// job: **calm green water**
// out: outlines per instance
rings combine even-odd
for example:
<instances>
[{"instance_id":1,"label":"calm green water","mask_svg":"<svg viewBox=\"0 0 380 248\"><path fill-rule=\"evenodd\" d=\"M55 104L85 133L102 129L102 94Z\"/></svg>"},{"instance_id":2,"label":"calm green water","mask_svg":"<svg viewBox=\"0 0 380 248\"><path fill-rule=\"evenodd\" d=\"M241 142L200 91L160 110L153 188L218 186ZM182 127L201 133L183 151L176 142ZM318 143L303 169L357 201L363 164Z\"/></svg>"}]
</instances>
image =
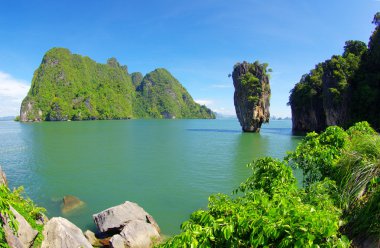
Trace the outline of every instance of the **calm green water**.
<instances>
[{"instance_id":1,"label":"calm green water","mask_svg":"<svg viewBox=\"0 0 380 248\"><path fill-rule=\"evenodd\" d=\"M180 223L188 218L190 213L197 209L207 207L207 199L210 194L219 192L230 193L250 174L245 165L255 158L267 155L282 158L288 150L294 149L300 138L291 135L291 121L273 121L268 125L264 125L260 134L241 133L238 120L129 120L124 121L52 122L24 124L15 122L0 122L0 162L7 175L11 187L23 185L28 196L40 205L48 209L48 216L64 216L83 229L94 229L92 214L121 203L127 200L136 202L153 215L165 234L174 234L178 232ZM83 209L69 215L63 215L60 210L61 198L68 194L75 195L87 203Z\"/></svg>"}]
</instances>

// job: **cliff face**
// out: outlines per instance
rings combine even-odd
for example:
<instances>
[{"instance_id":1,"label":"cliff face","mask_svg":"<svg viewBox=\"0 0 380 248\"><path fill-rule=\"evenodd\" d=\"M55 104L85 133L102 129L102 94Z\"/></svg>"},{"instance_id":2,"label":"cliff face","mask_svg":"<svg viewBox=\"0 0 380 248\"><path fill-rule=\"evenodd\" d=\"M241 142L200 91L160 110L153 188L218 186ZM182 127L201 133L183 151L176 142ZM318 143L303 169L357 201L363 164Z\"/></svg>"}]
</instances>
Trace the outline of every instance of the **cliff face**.
<instances>
[{"instance_id":1,"label":"cliff face","mask_svg":"<svg viewBox=\"0 0 380 248\"><path fill-rule=\"evenodd\" d=\"M373 23L377 26L370 39L368 46L363 42L359 41L347 41L342 56L332 56L332 58L324 62L319 64L307 74L302 77L299 83L292 89L289 101L292 111L293 131L323 131L327 126L336 125L347 127L359 121L368 121L375 129L380 130L380 117L379 113L380 97L380 23L379 13L375 17Z\"/></svg>"},{"instance_id":2,"label":"cliff face","mask_svg":"<svg viewBox=\"0 0 380 248\"><path fill-rule=\"evenodd\" d=\"M334 56L330 59L317 65L309 74L305 74L292 90L289 100L292 112L293 130L305 132L314 131L323 131L327 126L336 125L346 127L352 123L351 119L351 111L349 107L352 94L352 90L351 86L354 79L355 73L359 68L361 56L366 50L366 46L363 42L355 41L346 42L345 53L341 56Z\"/></svg>"},{"instance_id":3,"label":"cliff face","mask_svg":"<svg viewBox=\"0 0 380 248\"><path fill-rule=\"evenodd\" d=\"M234 99L234 103L237 116L244 132L259 132L263 122L269 122L270 113L269 110L270 90L269 79L267 73L267 64L260 64L256 62L252 64L246 62L235 64L232 75L234 87L235 87Z\"/></svg>"},{"instance_id":4,"label":"cliff face","mask_svg":"<svg viewBox=\"0 0 380 248\"><path fill-rule=\"evenodd\" d=\"M54 48L46 53L39 68L35 71L30 91L21 104L20 115L20 121L45 121L85 120L108 119L151 118L167 118L171 117L182 118L216 118L211 110L194 102L191 97L178 81L174 84L169 80L173 78L166 70L167 77L158 79L152 86L151 92L160 91L157 87L162 84L166 84L168 93L161 97L159 102L153 102L156 97L145 97L143 91L137 90L143 88L142 83L150 78L150 73L143 78L140 72L129 74L127 66L121 66L115 58L108 59L107 64L99 64L89 58L74 54L64 48ZM171 96L170 91L181 86L181 93L188 101L181 102L181 114L178 114L175 104L165 104L165 100ZM159 111L151 110L158 107Z\"/></svg>"}]
</instances>

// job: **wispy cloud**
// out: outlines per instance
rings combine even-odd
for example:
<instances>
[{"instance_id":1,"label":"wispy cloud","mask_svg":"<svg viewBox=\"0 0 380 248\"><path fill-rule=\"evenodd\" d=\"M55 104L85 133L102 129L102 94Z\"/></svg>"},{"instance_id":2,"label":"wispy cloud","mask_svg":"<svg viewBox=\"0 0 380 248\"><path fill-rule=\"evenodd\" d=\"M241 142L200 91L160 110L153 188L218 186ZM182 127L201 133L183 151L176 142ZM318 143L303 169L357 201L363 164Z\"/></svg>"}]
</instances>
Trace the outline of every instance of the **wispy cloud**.
<instances>
[{"instance_id":1,"label":"wispy cloud","mask_svg":"<svg viewBox=\"0 0 380 248\"><path fill-rule=\"evenodd\" d=\"M18 115L21 103L21 102L26 95L30 87L25 81L13 78L10 74L0 71L0 116L11 116Z\"/></svg>"},{"instance_id":2,"label":"wispy cloud","mask_svg":"<svg viewBox=\"0 0 380 248\"><path fill-rule=\"evenodd\" d=\"M225 83L226 84L213 84L209 87L214 88L232 88L232 84L230 82L229 84Z\"/></svg>"}]
</instances>

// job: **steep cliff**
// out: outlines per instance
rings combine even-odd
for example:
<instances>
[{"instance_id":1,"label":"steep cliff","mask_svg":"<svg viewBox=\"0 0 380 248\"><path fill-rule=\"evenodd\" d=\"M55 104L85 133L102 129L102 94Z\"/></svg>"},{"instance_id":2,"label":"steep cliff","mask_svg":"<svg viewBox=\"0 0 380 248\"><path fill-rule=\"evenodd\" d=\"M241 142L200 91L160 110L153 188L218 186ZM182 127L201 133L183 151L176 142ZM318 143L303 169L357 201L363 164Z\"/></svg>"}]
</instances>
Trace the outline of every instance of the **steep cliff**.
<instances>
[{"instance_id":1,"label":"steep cliff","mask_svg":"<svg viewBox=\"0 0 380 248\"><path fill-rule=\"evenodd\" d=\"M319 64L312 70L308 74L304 75L291 91L289 101L292 111L293 131L323 131L327 126L336 125L347 127L358 121L368 121L375 129L380 130L380 117L378 109L380 104L380 13L376 13L373 22L376 26L375 30L370 38L368 46L363 42L359 41L347 41L344 48L344 52L342 56L333 55L329 60Z\"/></svg>"},{"instance_id":2,"label":"steep cliff","mask_svg":"<svg viewBox=\"0 0 380 248\"><path fill-rule=\"evenodd\" d=\"M347 127L352 123L350 104L352 94L352 90L351 86L356 72L360 65L362 55L366 52L366 47L365 43L358 41L347 41L345 47L345 53L341 56L334 56L330 59L317 65L310 73L304 75L291 91L289 102L292 111L293 131L323 131L327 126L336 125Z\"/></svg>"},{"instance_id":3,"label":"steep cliff","mask_svg":"<svg viewBox=\"0 0 380 248\"><path fill-rule=\"evenodd\" d=\"M89 58L71 53L68 49L60 48L54 48L46 53L39 68L35 71L30 91L21 104L20 115L20 121L44 121L85 120L108 119L153 118L168 118L164 113L171 113L177 118L216 118L211 110L194 102L190 95L176 79L173 85L171 74L166 71L166 78L158 78L157 82L150 87L150 92L160 91L160 85L166 83L168 94L161 96L159 102L153 102L155 98L145 97L144 92L137 89L144 89L145 81L149 80L151 72L143 78L141 73L135 73L129 74L127 66L120 65L115 58L108 59L107 64L99 64ZM181 114L177 114L178 105L172 104L165 104L166 100L171 101L170 87L181 88L181 93L188 101L183 100L180 106ZM153 111L147 107L156 107L160 111Z\"/></svg>"},{"instance_id":4,"label":"steep cliff","mask_svg":"<svg viewBox=\"0 0 380 248\"><path fill-rule=\"evenodd\" d=\"M257 61L251 64L247 62L237 63L234 67L232 75L234 87L235 87L234 102L236 113L243 131L246 132L259 132L261 127L262 123L269 122L270 113L269 112L270 89L269 80L267 73L267 64L261 64Z\"/></svg>"}]
</instances>

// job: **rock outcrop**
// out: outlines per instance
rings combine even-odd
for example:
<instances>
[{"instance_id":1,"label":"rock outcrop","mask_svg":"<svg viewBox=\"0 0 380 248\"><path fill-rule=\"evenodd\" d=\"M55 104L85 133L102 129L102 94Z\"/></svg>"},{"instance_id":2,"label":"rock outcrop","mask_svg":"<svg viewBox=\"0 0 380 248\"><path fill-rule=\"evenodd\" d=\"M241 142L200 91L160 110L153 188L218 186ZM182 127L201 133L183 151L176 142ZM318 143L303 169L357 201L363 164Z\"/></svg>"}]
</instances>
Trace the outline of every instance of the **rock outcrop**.
<instances>
[{"instance_id":1,"label":"rock outcrop","mask_svg":"<svg viewBox=\"0 0 380 248\"><path fill-rule=\"evenodd\" d=\"M303 75L301 79L294 87L289 98L289 102L292 111L293 131L300 131L304 132L315 131L323 131L327 126L337 125L346 128L360 121L368 121L376 130L380 130L380 117L378 109L380 104L380 68L380 27L377 22L377 26L370 39L368 46L363 42L359 41L346 41L344 48L344 53L341 55L335 55L322 63L317 64L308 74Z\"/></svg>"},{"instance_id":2,"label":"rock outcrop","mask_svg":"<svg viewBox=\"0 0 380 248\"><path fill-rule=\"evenodd\" d=\"M4 185L7 186L7 181L6 176L1 167L0 165L0 185Z\"/></svg>"},{"instance_id":3,"label":"rock outcrop","mask_svg":"<svg viewBox=\"0 0 380 248\"><path fill-rule=\"evenodd\" d=\"M120 234L121 237L125 239L126 247L132 247L130 248L137 247L151 247L154 243L154 241L159 241L160 237L160 235L156 227L150 223L146 221L140 220L135 220L128 222L124 227Z\"/></svg>"},{"instance_id":4,"label":"rock outcrop","mask_svg":"<svg viewBox=\"0 0 380 248\"><path fill-rule=\"evenodd\" d=\"M59 217L54 217L48 221L48 222L45 226L43 231L44 239L42 243L42 248L57 248L55 247L66 248L78 247L89 248L93 246L90 243L85 237L80 229L72 223L66 219Z\"/></svg>"},{"instance_id":5,"label":"rock outcrop","mask_svg":"<svg viewBox=\"0 0 380 248\"><path fill-rule=\"evenodd\" d=\"M22 215L20 215L13 207L9 207L14 216L16 222L18 226L17 231L18 232L14 233L9 224L9 217L0 215L1 219L4 224L2 228L3 228L5 233L5 237L9 246L11 247L24 248L28 248L32 246L36 237L38 233L38 231L34 230L31 226L25 219Z\"/></svg>"},{"instance_id":6,"label":"rock outcrop","mask_svg":"<svg viewBox=\"0 0 380 248\"><path fill-rule=\"evenodd\" d=\"M93 215L94 221L98 228L103 234L107 234L111 236L110 242L113 247L151 247L155 241L160 241L160 230L156 222L151 215L150 215L142 208L135 203L127 201L125 203L105 210L99 213Z\"/></svg>"},{"instance_id":7,"label":"rock outcrop","mask_svg":"<svg viewBox=\"0 0 380 248\"><path fill-rule=\"evenodd\" d=\"M74 210L84 206L86 204L78 198L74 196L70 195L66 195L68 196L64 196L63 201L62 212L64 213L68 213Z\"/></svg>"},{"instance_id":8,"label":"rock outcrop","mask_svg":"<svg viewBox=\"0 0 380 248\"><path fill-rule=\"evenodd\" d=\"M87 229L84 233L84 235L91 245L95 247L100 247L103 245L100 242L100 241L92 231L88 230Z\"/></svg>"},{"instance_id":9,"label":"rock outcrop","mask_svg":"<svg viewBox=\"0 0 380 248\"><path fill-rule=\"evenodd\" d=\"M267 74L267 64L261 64L257 62L250 64L252 63L245 62L236 64L232 73L233 83L235 88L234 101L236 113L243 131L246 132L259 132L262 124L263 123L269 122L270 114L269 110L270 102L269 103L271 90L270 92L269 78Z\"/></svg>"}]
</instances>

